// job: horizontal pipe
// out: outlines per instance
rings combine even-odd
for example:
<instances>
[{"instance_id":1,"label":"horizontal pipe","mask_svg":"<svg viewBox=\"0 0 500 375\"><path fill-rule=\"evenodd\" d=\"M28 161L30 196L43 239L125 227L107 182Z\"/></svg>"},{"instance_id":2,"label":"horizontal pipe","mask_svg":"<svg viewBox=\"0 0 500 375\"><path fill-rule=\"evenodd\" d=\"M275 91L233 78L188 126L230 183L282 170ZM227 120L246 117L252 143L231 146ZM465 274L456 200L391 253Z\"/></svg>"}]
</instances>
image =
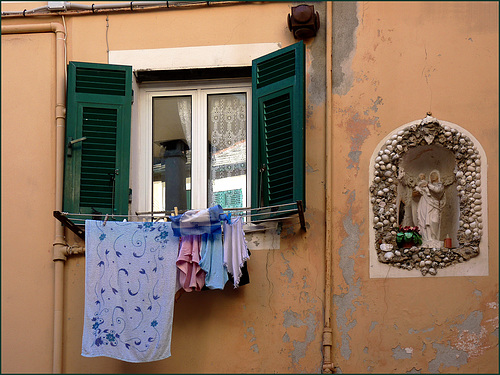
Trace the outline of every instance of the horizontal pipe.
<instances>
[{"instance_id":1,"label":"horizontal pipe","mask_svg":"<svg viewBox=\"0 0 500 375\"><path fill-rule=\"evenodd\" d=\"M1 25L1 34L13 34L34 33L55 32L59 32L64 33L64 29L62 25L58 23L53 22L49 23L45 23L24 25ZM62 104L64 105L64 101Z\"/></svg>"},{"instance_id":2,"label":"horizontal pipe","mask_svg":"<svg viewBox=\"0 0 500 375\"><path fill-rule=\"evenodd\" d=\"M60 15L80 15L91 14L97 12L123 10L121 11L148 10L167 8L178 8L198 6L225 5L230 5L250 2L236 0L234 1L218 1L211 3L207 1L139 1L123 3L95 4L90 5L80 4L66 3L64 10L50 10L48 6L45 6L29 10L17 11L5 11L1 13L2 17L16 17Z\"/></svg>"}]
</instances>

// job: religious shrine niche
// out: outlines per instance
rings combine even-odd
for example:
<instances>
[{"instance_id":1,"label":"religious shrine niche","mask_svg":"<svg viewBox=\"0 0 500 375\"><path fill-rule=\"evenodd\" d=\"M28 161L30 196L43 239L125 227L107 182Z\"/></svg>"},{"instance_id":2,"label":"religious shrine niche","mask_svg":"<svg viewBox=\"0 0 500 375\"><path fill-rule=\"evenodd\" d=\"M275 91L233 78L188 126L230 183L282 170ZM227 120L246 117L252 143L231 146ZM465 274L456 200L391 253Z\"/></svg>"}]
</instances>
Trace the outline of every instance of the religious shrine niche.
<instances>
[{"instance_id":1,"label":"religious shrine niche","mask_svg":"<svg viewBox=\"0 0 500 375\"><path fill-rule=\"evenodd\" d=\"M375 245L378 261L399 268L408 270L419 269L424 276L428 273L435 276L440 269L464 262L479 255L481 238L483 234L481 171L481 160L480 153L473 141L466 134L448 125L443 125L429 114L422 121L413 123L389 137L376 156L373 166L373 178L370 189Z\"/></svg>"}]
</instances>

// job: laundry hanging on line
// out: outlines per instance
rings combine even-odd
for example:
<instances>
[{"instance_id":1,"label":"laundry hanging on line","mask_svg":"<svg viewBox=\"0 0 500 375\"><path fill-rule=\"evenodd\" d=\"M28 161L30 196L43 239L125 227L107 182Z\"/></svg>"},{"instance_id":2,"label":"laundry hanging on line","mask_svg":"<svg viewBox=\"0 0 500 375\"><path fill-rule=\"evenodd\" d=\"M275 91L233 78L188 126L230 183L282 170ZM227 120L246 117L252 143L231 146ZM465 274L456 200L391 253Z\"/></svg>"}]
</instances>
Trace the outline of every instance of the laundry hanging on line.
<instances>
[{"instance_id":1,"label":"laundry hanging on line","mask_svg":"<svg viewBox=\"0 0 500 375\"><path fill-rule=\"evenodd\" d=\"M202 221L198 223L192 219L198 212L186 212L177 220L180 235L182 229L206 231L202 234L175 237L173 229L174 222L124 222L87 220L85 225L86 259L84 331L82 342L82 356L90 357L105 356L129 362L151 362L169 357L175 295L180 286L187 291L211 289L223 289L228 280L236 287L249 283L246 261L249 255L242 228L237 224L239 229L233 231L230 215L222 215L220 205L198 216ZM230 238L224 245L220 220L224 220L224 227ZM190 225L183 225L183 218L187 218ZM242 217L238 217L234 223L239 223ZM233 250L232 243L238 244ZM219 220L216 225L215 214Z\"/></svg>"},{"instance_id":2,"label":"laundry hanging on line","mask_svg":"<svg viewBox=\"0 0 500 375\"><path fill-rule=\"evenodd\" d=\"M177 258L179 239L172 234L171 223L108 222L105 226L103 221L86 220L86 260L84 325L82 343L82 356L91 357L105 356L129 362L148 362L168 358L171 354L171 338L177 271L175 263Z\"/></svg>"}]
</instances>

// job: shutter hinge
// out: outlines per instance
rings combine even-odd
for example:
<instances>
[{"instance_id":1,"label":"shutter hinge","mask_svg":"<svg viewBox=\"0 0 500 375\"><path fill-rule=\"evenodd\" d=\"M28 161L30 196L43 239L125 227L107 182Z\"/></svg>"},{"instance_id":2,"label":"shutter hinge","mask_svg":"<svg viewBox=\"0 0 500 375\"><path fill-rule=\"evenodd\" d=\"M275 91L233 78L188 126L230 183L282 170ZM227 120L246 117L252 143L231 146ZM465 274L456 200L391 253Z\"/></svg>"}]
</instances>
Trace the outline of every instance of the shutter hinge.
<instances>
[{"instance_id":1,"label":"shutter hinge","mask_svg":"<svg viewBox=\"0 0 500 375\"><path fill-rule=\"evenodd\" d=\"M132 88L131 99L131 104L135 103L134 102L134 91Z\"/></svg>"}]
</instances>

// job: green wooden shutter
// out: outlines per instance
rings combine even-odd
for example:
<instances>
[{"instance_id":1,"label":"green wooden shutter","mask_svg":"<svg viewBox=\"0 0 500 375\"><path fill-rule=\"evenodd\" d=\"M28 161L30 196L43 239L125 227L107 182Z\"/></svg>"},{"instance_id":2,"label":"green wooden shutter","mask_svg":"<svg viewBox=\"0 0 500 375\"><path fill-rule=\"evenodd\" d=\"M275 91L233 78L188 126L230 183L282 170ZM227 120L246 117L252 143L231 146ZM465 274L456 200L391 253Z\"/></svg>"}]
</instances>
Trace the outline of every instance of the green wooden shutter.
<instances>
[{"instance_id":1,"label":"green wooden shutter","mask_svg":"<svg viewBox=\"0 0 500 375\"><path fill-rule=\"evenodd\" d=\"M132 70L130 66L124 66L75 62L69 62L68 67L65 173L64 190L64 211L71 213L80 213L127 214L129 197L129 167L132 88ZM86 138L70 146L70 141Z\"/></svg>"},{"instance_id":2,"label":"green wooden shutter","mask_svg":"<svg viewBox=\"0 0 500 375\"><path fill-rule=\"evenodd\" d=\"M305 81L305 49L303 41L254 60L252 64L252 208L293 203L301 199L305 205L305 97L304 93Z\"/></svg>"}]
</instances>

